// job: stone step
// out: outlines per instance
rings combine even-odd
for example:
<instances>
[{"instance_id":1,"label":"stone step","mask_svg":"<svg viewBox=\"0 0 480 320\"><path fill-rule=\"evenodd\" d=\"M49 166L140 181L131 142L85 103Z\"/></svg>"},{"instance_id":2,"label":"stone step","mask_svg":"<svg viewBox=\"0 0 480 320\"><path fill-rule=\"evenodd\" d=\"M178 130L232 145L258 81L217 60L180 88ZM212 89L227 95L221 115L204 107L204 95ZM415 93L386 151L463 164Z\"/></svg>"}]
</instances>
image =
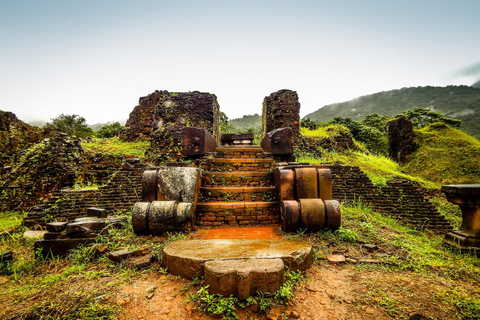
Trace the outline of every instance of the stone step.
<instances>
[{"instance_id":1,"label":"stone step","mask_svg":"<svg viewBox=\"0 0 480 320\"><path fill-rule=\"evenodd\" d=\"M274 186L273 173L271 172L251 172L237 171L235 172L204 172L202 175L202 187L227 186Z\"/></svg>"},{"instance_id":2,"label":"stone step","mask_svg":"<svg viewBox=\"0 0 480 320\"><path fill-rule=\"evenodd\" d=\"M200 188L200 196L201 202L222 201L256 201L272 201L276 200L275 187L270 186L266 187L235 187L221 186L219 187L204 187Z\"/></svg>"},{"instance_id":3,"label":"stone step","mask_svg":"<svg viewBox=\"0 0 480 320\"><path fill-rule=\"evenodd\" d=\"M231 171L263 171L261 172L269 171L276 163L274 159L268 158L263 159L255 158L233 158L229 159L225 158L212 158L210 159L205 159L201 164L201 168L207 171L222 171L226 172Z\"/></svg>"},{"instance_id":4,"label":"stone step","mask_svg":"<svg viewBox=\"0 0 480 320\"><path fill-rule=\"evenodd\" d=\"M218 147L215 154L217 158L264 158L270 156L265 153L261 147L249 147L241 146L235 147Z\"/></svg>"},{"instance_id":5,"label":"stone step","mask_svg":"<svg viewBox=\"0 0 480 320\"><path fill-rule=\"evenodd\" d=\"M253 201L251 202L208 202L198 203L196 209L196 224L199 225L211 226L232 225L248 225L271 224L276 224L280 223L279 206L278 202L270 201Z\"/></svg>"}]
</instances>

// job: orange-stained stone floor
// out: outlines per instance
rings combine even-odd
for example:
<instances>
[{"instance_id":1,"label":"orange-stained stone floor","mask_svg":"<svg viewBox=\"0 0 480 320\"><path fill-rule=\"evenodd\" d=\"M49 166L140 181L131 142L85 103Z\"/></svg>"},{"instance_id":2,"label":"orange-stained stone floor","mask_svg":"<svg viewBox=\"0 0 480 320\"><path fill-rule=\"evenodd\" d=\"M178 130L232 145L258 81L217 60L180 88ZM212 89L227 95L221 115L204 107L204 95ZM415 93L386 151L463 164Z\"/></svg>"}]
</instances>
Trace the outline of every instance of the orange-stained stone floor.
<instances>
[{"instance_id":1,"label":"orange-stained stone floor","mask_svg":"<svg viewBox=\"0 0 480 320\"><path fill-rule=\"evenodd\" d=\"M200 229L191 234L192 239L282 239L282 233L279 225L272 225L270 226L264 226L242 227L223 227L207 229Z\"/></svg>"}]
</instances>

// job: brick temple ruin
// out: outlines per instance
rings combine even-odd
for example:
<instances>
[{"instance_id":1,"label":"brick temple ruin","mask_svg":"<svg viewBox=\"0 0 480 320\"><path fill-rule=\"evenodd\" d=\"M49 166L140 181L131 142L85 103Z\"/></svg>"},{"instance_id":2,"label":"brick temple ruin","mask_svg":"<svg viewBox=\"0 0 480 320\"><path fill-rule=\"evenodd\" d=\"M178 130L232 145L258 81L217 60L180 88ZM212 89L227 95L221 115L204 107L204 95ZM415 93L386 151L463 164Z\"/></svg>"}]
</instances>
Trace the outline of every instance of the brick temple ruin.
<instances>
[{"instance_id":1,"label":"brick temple ruin","mask_svg":"<svg viewBox=\"0 0 480 320\"><path fill-rule=\"evenodd\" d=\"M93 243L97 234L107 226L120 226L127 222L116 213L132 212L132 228L139 235L159 235L202 228L253 226L279 226L284 232L334 230L341 226L340 201L361 199L376 210L393 217L402 223L418 229L428 229L441 233L451 232L452 227L428 199L441 193L424 189L410 180L391 180L384 186L375 186L359 167L340 164L313 165L295 162L295 150L315 153L319 145L339 151L356 147L349 133L342 133L338 137L320 140L300 135L300 106L297 93L290 90L280 90L264 98L261 146L252 145L254 135L244 134L221 135L219 128L219 105L215 95L201 92L177 93L158 91L140 99L120 136L124 141L146 140L151 143L145 153L147 163L143 163L132 154L122 158L97 154L86 156L78 140L57 132L41 132L24 124L9 114L0 119L2 132L25 131L22 139L1 140L18 159L17 149L41 143L39 148L23 155L24 163L11 167L12 160L2 154L2 177L0 206L2 210L27 210L24 226L46 228L48 232L35 245L35 249L42 248L44 254L62 255L80 244ZM167 244L163 250L162 263L173 274L188 278L203 276L211 292L245 298L257 292L275 292L284 283L285 266L292 270L307 270L313 262L311 244L306 241L278 240L181 240ZM70 188L77 177L102 185L96 190L74 190ZM108 255L113 262L138 254L125 250ZM141 252L138 265L149 265L153 256ZM390 151L402 160L412 147ZM247 269L248 277L238 275Z\"/></svg>"},{"instance_id":2,"label":"brick temple ruin","mask_svg":"<svg viewBox=\"0 0 480 320\"><path fill-rule=\"evenodd\" d=\"M139 103L131 113L121 137L128 142L137 139L149 140L151 144L147 151L149 161L157 165L198 167L202 170L198 200L195 204L195 215L192 219L192 226L210 226L263 225L280 223L280 203L277 199L273 169L290 161L295 147L311 152L319 143L333 148L353 148L353 141L349 135L341 135L333 141L319 141L309 137L301 137L299 132L300 106L297 93L290 90L281 90L265 97L263 105L263 135L267 138L261 147L221 145L218 118L219 106L215 95L201 92L177 93L158 91L139 99ZM65 221L84 216L90 207L101 207L112 213L131 211L136 202L142 202L142 175L153 168L132 156L122 159L109 159L99 153L88 160L78 164L80 151L78 141L62 135L45 138L46 133L29 133L31 144L42 140L45 145L45 157L51 161L39 166L57 174L42 182L41 186L34 185L34 180L18 182L17 177L23 175L42 174L41 169L29 167L27 163L19 168L5 166L2 170L4 184L0 185L0 192L18 195L0 199L2 210L27 210L25 225L32 227L43 224L50 219ZM428 199L432 196L431 192L421 188L416 183L406 180L388 181L386 186L375 186L358 167L338 164L326 164L332 175L331 184L333 200L351 200L360 198L377 210L393 216L403 223L419 229L428 228L442 233L451 230L451 226L438 212ZM98 182L104 182L98 190L73 190L63 188L70 184L74 176L83 174ZM7 116L2 127L11 127L12 115ZM32 128L22 128L16 120L17 131L33 132ZM290 151L288 145L281 146L278 142L292 140ZM291 128L289 132L271 132L281 128ZM18 142L6 141L10 147L18 146ZM83 166L83 172L76 172L78 165ZM160 161L168 157L170 162Z\"/></svg>"}]
</instances>

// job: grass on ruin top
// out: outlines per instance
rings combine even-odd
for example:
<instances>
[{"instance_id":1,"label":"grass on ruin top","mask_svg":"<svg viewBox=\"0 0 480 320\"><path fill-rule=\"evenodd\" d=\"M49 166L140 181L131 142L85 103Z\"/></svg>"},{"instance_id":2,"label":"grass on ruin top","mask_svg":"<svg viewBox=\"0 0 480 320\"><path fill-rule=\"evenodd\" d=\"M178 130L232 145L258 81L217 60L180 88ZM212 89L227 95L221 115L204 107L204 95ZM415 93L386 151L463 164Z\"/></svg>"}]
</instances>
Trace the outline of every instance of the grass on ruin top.
<instances>
[{"instance_id":1,"label":"grass on ruin top","mask_svg":"<svg viewBox=\"0 0 480 320\"><path fill-rule=\"evenodd\" d=\"M323 138L332 137L338 135L342 133L348 133L349 131L347 128L341 125L329 125L327 126L323 126L313 130L303 127L300 128L300 131L303 136L310 137L314 137Z\"/></svg>"},{"instance_id":2,"label":"grass on ruin top","mask_svg":"<svg viewBox=\"0 0 480 320\"><path fill-rule=\"evenodd\" d=\"M421 185L427 188L437 188L440 186L417 176L407 174L403 172L401 166L397 163L385 157L364 152L352 151L341 153L322 149L321 151L322 157L303 156L297 159L298 162L308 162L314 164L337 163L339 162L346 165L357 166L362 170L375 185L386 185L386 182L392 179L398 178L402 178L417 182Z\"/></svg>"},{"instance_id":3,"label":"grass on ruin top","mask_svg":"<svg viewBox=\"0 0 480 320\"><path fill-rule=\"evenodd\" d=\"M6 230L10 228L14 228L20 226L25 215L23 212L4 212L0 213L0 231L2 231Z\"/></svg>"},{"instance_id":4,"label":"grass on ruin top","mask_svg":"<svg viewBox=\"0 0 480 320\"><path fill-rule=\"evenodd\" d=\"M142 160L143 160L145 151L149 146L151 142L145 141L127 142L121 141L117 136L116 137L106 139L102 138L94 138L90 141L85 140L81 142L82 147L84 148L85 152L92 153L98 153L117 154L126 155L130 154Z\"/></svg>"},{"instance_id":5,"label":"grass on ruin top","mask_svg":"<svg viewBox=\"0 0 480 320\"><path fill-rule=\"evenodd\" d=\"M480 183L480 141L459 130L452 128L440 123L436 123L415 132L419 149L413 153L408 163L402 168L408 173L433 182L440 186L444 184L471 183Z\"/></svg>"}]
</instances>

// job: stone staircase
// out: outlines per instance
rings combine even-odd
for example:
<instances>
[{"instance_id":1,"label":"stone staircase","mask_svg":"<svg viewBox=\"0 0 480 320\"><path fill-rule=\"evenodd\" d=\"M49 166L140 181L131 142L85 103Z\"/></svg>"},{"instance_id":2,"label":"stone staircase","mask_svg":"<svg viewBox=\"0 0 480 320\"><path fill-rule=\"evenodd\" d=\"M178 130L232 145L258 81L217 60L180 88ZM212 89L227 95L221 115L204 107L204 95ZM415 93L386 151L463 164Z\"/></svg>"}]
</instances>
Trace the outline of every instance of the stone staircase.
<instances>
[{"instance_id":1,"label":"stone staircase","mask_svg":"<svg viewBox=\"0 0 480 320\"><path fill-rule=\"evenodd\" d=\"M205 226L217 226L228 225L232 226L245 225L259 225L278 224L280 220L279 207L276 199L272 168L276 165L276 161L260 147L248 146L220 146L212 158L203 159L200 165L204 172L202 178L202 185L196 211L196 225Z\"/></svg>"}]
</instances>

